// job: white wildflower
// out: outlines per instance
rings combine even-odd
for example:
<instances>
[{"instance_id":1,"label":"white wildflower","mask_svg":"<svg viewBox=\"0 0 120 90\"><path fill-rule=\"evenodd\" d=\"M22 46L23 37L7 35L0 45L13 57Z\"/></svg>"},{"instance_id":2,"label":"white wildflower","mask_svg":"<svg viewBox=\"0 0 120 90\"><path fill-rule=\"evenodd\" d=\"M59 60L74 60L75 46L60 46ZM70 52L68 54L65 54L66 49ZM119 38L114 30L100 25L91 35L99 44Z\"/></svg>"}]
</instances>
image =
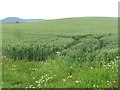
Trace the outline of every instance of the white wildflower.
<instances>
[{"instance_id":1,"label":"white wildflower","mask_svg":"<svg viewBox=\"0 0 120 90\"><path fill-rule=\"evenodd\" d=\"M92 65L90 68L93 69Z\"/></svg>"},{"instance_id":2,"label":"white wildflower","mask_svg":"<svg viewBox=\"0 0 120 90\"><path fill-rule=\"evenodd\" d=\"M119 56L116 56L117 59L119 59Z\"/></svg>"},{"instance_id":3,"label":"white wildflower","mask_svg":"<svg viewBox=\"0 0 120 90\"><path fill-rule=\"evenodd\" d=\"M35 79L35 77L32 78Z\"/></svg>"},{"instance_id":4,"label":"white wildflower","mask_svg":"<svg viewBox=\"0 0 120 90\"><path fill-rule=\"evenodd\" d=\"M66 80L67 79L63 79L64 83Z\"/></svg>"},{"instance_id":5,"label":"white wildflower","mask_svg":"<svg viewBox=\"0 0 120 90\"><path fill-rule=\"evenodd\" d=\"M72 75L69 75L67 78L67 79L72 78Z\"/></svg>"},{"instance_id":6,"label":"white wildflower","mask_svg":"<svg viewBox=\"0 0 120 90\"><path fill-rule=\"evenodd\" d=\"M59 50L58 52L55 53L59 56L60 54Z\"/></svg>"},{"instance_id":7,"label":"white wildflower","mask_svg":"<svg viewBox=\"0 0 120 90\"><path fill-rule=\"evenodd\" d=\"M115 81L112 82L115 83Z\"/></svg>"},{"instance_id":8,"label":"white wildflower","mask_svg":"<svg viewBox=\"0 0 120 90\"><path fill-rule=\"evenodd\" d=\"M41 84L36 85L40 88Z\"/></svg>"},{"instance_id":9,"label":"white wildflower","mask_svg":"<svg viewBox=\"0 0 120 90\"><path fill-rule=\"evenodd\" d=\"M43 85L46 86L46 84Z\"/></svg>"},{"instance_id":10,"label":"white wildflower","mask_svg":"<svg viewBox=\"0 0 120 90\"><path fill-rule=\"evenodd\" d=\"M103 65L103 67L106 67L106 65Z\"/></svg>"},{"instance_id":11,"label":"white wildflower","mask_svg":"<svg viewBox=\"0 0 120 90\"><path fill-rule=\"evenodd\" d=\"M75 83L77 84L81 82L78 80L77 79L74 83Z\"/></svg>"},{"instance_id":12,"label":"white wildflower","mask_svg":"<svg viewBox=\"0 0 120 90\"><path fill-rule=\"evenodd\" d=\"M43 79L43 76L40 78Z\"/></svg>"},{"instance_id":13,"label":"white wildflower","mask_svg":"<svg viewBox=\"0 0 120 90\"><path fill-rule=\"evenodd\" d=\"M95 85L92 86L95 87Z\"/></svg>"},{"instance_id":14,"label":"white wildflower","mask_svg":"<svg viewBox=\"0 0 120 90\"><path fill-rule=\"evenodd\" d=\"M45 76L47 77L49 75L46 74Z\"/></svg>"}]
</instances>

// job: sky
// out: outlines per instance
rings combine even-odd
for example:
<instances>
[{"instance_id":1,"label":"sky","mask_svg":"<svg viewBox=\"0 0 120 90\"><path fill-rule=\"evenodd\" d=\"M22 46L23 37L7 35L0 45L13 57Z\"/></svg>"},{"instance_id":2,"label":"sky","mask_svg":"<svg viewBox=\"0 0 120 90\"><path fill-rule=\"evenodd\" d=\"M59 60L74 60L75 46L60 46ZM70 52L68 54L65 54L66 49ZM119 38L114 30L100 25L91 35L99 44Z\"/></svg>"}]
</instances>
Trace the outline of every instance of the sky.
<instances>
[{"instance_id":1,"label":"sky","mask_svg":"<svg viewBox=\"0 0 120 90\"><path fill-rule=\"evenodd\" d=\"M60 18L77 17L84 17L90 16L95 17L93 16L117 17L118 15L118 1L120 1L120 0L0 0L0 19L2 19L8 17L17 17L25 19L56 19Z\"/></svg>"}]
</instances>

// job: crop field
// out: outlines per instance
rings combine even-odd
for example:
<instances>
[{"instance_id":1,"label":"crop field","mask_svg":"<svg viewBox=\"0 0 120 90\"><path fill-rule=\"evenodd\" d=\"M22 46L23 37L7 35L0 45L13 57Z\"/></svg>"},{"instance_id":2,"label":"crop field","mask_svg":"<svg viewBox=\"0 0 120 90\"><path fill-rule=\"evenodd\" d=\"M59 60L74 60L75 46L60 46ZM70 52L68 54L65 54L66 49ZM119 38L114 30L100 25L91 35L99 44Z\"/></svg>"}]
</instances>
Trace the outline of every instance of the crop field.
<instances>
[{"instance_id":1,"label":"crop field","mask_svg":"<svg viewBox=\"0 0 120 90\"><path fill-rule=\"evenodd\" d=\"M118 31L117 18L111 17L80 17L76 18L71 18L51 20L47 20L38 22L30 23L4 23L2 26L2 64L2 77L3 81L2 86L4 88L117 88L118 86Z\"/></svg>"}]
</instances>

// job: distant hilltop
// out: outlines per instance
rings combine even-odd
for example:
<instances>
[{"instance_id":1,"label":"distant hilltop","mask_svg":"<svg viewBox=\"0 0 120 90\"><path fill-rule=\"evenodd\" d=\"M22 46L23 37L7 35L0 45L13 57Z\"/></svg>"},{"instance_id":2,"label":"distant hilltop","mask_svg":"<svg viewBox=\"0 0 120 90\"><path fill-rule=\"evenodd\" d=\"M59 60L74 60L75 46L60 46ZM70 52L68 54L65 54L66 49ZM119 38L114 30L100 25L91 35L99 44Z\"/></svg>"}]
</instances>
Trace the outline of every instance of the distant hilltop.
<instances>
[{"instance_id":1,"label":"distant hilltop","mask_svg":"<svg viewBox=\"0 0 120 90\"><path fill-rule=\"evenodd\" d=\"M43 20L44 19L23 19L16 17L7 17L7 18L0 20L0 22L7 23L14 23L27 22L35 22Z\"/></svg>"}]
</instances>

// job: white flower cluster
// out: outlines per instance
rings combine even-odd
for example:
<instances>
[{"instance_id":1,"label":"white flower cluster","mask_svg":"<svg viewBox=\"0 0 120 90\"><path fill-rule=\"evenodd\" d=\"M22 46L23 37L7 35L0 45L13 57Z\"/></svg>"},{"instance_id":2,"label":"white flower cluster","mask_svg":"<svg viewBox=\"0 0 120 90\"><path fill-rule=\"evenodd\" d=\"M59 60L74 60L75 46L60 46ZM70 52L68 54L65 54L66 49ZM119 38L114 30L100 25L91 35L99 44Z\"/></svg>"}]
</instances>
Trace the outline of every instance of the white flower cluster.
<instances>
[{"instance_id":1,"label":"white flower cluster","mask_svg":"<svg viewBox=\"0 0 120 90\"><path fill-rule=\"evenodd\" d=\"M54 77L49 77L47 73L46 75L42 76L40 76L42 77L38 80L34 82L36 83L38 88L41 88L43 85L46 86L46 82L49 80L52 80L53 78Z\"/></svg>"},{"instance_id":2,"label":"white flower cluster","mask_svg":"<svg viewBox=\"0 0 120 90\"><path fill-rule=\"evenodd\" d=\"M29 68L29 70L35 71L39 69L37 68Z\"/></svg>"}]
</instances>

